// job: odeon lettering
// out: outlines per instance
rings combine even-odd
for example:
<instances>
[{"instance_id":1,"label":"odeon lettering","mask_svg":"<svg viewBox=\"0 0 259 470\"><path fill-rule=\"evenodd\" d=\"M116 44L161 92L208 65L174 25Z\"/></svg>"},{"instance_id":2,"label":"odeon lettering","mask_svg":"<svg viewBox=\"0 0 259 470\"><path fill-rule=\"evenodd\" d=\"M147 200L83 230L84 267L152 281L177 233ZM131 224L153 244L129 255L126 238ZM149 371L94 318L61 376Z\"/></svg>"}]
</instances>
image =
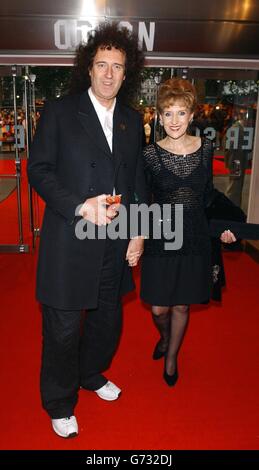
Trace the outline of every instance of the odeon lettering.
<instances>
[{"instance_id":1,"label":"odeon lettering","mask_svg":"<svg viewBox=\"0 0 259 470\"><path fill-rule=\"evenodd\" d=\"M74 50L80 42L87 42L89 32L97 26L98 22L96 21L85 19L58 19L54 25L54 32L55 46L61 50ZM145 50L152 51L154 47L155 31L155 22L145 22L139 21L138 24L138 32L137 30L140 46ZM123 27L125 27L132 31L134 26L128 21L122 21L118 23Z\"/></svg>"}]
</instances>

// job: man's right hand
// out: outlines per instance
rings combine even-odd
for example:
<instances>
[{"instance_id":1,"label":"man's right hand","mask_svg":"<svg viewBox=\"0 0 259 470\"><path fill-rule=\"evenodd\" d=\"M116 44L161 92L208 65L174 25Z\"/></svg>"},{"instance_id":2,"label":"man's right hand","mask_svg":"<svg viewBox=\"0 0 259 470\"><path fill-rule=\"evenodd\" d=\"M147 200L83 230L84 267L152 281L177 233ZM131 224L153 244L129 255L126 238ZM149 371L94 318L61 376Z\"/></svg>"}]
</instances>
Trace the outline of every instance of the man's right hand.
<instances>
[{"instance_id":1,"label":"man's right hand","mask_svg":"<svg viewBox=\"0 0 259 470\"><path fill-rule=\"evenodd\" d=\"M105 199L110 195L104 194L98 196L88 199L84 202L79 211L79 215L83 217L84 219L89 221L99 226L104 225L111 223L113 216L109 211L107 214L107 208L105 207L109 205Z\"/></svg>"}]
</instances>

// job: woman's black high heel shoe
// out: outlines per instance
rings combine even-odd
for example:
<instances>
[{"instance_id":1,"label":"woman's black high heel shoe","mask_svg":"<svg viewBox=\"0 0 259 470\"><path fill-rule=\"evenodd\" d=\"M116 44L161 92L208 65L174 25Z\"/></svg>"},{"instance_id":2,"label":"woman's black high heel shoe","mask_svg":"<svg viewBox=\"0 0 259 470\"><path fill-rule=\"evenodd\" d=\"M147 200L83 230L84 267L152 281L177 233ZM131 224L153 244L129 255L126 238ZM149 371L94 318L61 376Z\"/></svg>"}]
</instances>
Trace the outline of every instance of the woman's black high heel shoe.
<instances>
[{"instance_id":1,"label":"woman's black high heel shoe","mask_svg":"<svg viewBox=\"0 0 259 470\"><path fill-rule=\"evenodd\" d=\"M166 352L167 351L163 351L159 348L160 342L160 340L159 340L154 349L153 354L152 356L153 360L158 360L165 356Z\"/></svg>"},{"instance_id":2,"label":"woman's black high heel shoe","mask_svg":"<svg viewBox=\"0 0 259 470\"><path fill-rule=\"evenodd\" d=\"M163 377L168 386L174 386L176 383L178 379L178 370L177 363L176 361L176 366L174 374L170 375L166 372L166 358L165 356L165 361Z\"/></svg>"}]
</instances>

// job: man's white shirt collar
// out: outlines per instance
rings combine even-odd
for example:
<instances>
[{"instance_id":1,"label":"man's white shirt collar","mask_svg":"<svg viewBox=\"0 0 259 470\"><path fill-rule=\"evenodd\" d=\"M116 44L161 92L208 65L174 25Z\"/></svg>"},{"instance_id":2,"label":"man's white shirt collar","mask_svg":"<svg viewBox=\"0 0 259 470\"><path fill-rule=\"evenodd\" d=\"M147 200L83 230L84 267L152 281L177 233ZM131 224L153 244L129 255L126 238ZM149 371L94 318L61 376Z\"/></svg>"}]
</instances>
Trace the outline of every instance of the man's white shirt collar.
<instances>
[{"instance_id":1,"label":"man's white shirt collar","mask_svg":"<svg viewBox=\"0 0 259 470\"><path fill-rule=\"evenodd\" d=\"M88 90L88 92L89 96L97 114L103 128L103 124L105 119L106 114L109 113L113 116L114 110L116 103L116 98L115 96L114 101L111 107L108 109L99 102L93 93L91 87Z\"/></svg>"},{"instance_id":2,"label":"man's white shirt collar","mask_svg":"<svg viewBox=\"0 0 259 470\"><path fill-rule=\"evenodd\" d=\"M116 98L114 98L114 101L111 107L108 110L105 106L101 105L93 93L91 87L88 89L88 93L91 101L94 107L103 130L109 145L111 152L112 150L113 127L113 116L114 110L116 103Z\"/></svg>"}]
</instances>

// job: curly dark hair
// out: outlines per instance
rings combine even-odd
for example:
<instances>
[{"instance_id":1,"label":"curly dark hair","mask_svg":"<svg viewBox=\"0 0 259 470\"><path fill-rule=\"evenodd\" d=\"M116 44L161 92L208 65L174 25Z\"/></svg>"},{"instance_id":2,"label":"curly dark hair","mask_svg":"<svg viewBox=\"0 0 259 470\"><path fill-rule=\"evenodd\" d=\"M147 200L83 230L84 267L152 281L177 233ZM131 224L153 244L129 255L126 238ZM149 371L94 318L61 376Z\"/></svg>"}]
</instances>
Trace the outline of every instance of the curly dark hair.
<instances>
[{"instance_id":1,"label":"curly dark hair","mask_svg":"<svg viewBox=\"0 0 259 470\"><path fill-rule=\"evenodd\" d=\"M89 33L87 44L80 44L77 49L74 66L71 77L70 88L69 94L81 93L88 89L91 84L89 73L92 67L94 58L99 48L110 49L113 47L124 52L126 56L125 71L125 79L118 93L118 97L126 103L131 104L141 83L141 73L144 63L144 54L140 49L138 43L138 37L133 33L124 27L120 27L117 23L113 23L103 22L94 30Z\"/></svg>"}]
</instances>

